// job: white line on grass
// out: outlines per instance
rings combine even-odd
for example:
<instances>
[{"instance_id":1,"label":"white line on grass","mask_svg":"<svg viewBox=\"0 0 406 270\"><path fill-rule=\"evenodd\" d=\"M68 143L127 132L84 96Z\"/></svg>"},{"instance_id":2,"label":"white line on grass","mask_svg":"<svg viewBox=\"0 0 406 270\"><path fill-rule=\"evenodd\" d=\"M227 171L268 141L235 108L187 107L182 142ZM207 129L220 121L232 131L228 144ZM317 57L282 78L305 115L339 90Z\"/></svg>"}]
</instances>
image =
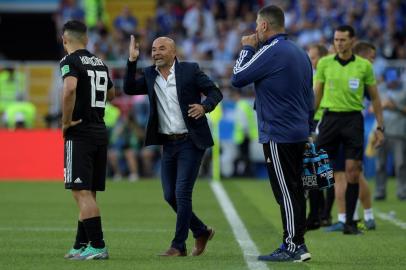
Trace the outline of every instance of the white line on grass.
<instances>
[{"instance_id":1,"label":"white line on grass","mask_svg":"<svg viewBox=\"0 0 406 270\"><path fill-rule=\"evenodd\" d=\"M249 234L232 203L221 183L217 181L211 181L211 187L231 227L233 231L234 235L242 250L244 257L249 269L254 270L267 270L269 269L265 263L257 260L259 252L255 244L251 238Z\"/></svg>"},{"instance_id":2,"label":"white line on grass","mask_svg":"<svg viewBox=\"0 0 406 270\"><path fill-rule=\"evenodd\" d=\"M401 228L402 229L406 230L406 222L405 222L394 217L394 214L390 213L391 212L387 213L381 212L375 209L376 216L383 220L388 221L388 222Z\"/></svg>"}]
</instances>

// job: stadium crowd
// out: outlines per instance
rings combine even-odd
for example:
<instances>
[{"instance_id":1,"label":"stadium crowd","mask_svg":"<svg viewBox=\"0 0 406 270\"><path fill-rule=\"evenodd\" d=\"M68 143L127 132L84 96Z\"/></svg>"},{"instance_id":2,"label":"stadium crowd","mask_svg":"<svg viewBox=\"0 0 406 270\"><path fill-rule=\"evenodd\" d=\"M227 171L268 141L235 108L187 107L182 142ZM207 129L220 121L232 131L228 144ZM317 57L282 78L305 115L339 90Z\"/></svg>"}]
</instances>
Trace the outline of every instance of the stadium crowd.
<instances>
[{"instance_id":1,"label":"stadium crowd","mask_svg":"<svg viewBox=\"0 0 406 270\"><path fill-rule=\"evenodd\" d=\"M313 43L331 44L333 30L339 25L346 24L351 25L355 28L359 39L371 40L378 49L378 54L388 59L406 59L406 35L405 31L406 19L406 5L403 1L395 0L384 1L380 0L320 0L316 1L304 0L198 0L157 0L156 17L149 18L144 28L141 28L138 20L128 7L125 7L120 15L112 19L111 28L103 14L100 18L91 20L94 25L90 25L91 31L89 49L102 56L107 60L120 60L126 57L130 33L138 36L142 53L141 58L148 60L152 41L158 36L168 36L176 40L180 57L185 60L223 60L230 61L234 60L240 47L240 35L255 31L255 11L264 5L273 4L281 6L286 11L286 28L288 33L295 38L301 46L306 47ZM63 0L56 16L56 23L59 30L64 21L71 19L86 20L86 9L81 7L80 1L70 0ZM221 70L216 70L217 75L222 75ZM107 15L109 10L104 10Z\"/></svg>"}]
</instances>

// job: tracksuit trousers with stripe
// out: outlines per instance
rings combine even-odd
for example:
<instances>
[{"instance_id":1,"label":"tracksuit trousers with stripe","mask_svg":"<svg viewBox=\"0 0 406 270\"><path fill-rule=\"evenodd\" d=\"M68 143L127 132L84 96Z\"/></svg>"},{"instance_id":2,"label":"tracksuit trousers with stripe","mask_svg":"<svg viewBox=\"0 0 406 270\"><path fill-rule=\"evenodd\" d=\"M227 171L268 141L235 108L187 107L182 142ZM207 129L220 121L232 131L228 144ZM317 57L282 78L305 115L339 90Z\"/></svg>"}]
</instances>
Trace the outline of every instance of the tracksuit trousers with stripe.
<instances>
[{"instance_id":1,"label":"tracksuit trousers with stripe","mask_svg":"<svg viewBox=\"0 0 406 270\"><path fill-rule=\"evenodd\" d=\"M276 143L271 141L268 143L263 144L263 149L271 185L275 198L280 207L284 231L283 234L283 241L290 252L294 252L298 246L304 244L304 239L306 215L306 204L301 177L302 174L303 154L305 147L305 142L297 143Z\"/></svg>"}]
</instances>

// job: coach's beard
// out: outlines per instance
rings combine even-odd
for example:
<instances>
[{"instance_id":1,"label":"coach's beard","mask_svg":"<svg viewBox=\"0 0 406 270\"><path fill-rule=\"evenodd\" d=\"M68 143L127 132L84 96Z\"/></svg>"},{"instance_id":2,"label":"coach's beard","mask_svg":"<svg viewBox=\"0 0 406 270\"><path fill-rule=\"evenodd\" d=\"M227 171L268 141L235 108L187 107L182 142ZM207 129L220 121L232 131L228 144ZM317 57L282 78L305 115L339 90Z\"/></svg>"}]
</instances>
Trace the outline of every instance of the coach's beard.
<instances>
[{"instance_id":1,"label":"coach's beard","mask_svg":"<svg viewBox=\"0 0 406 270\"><path fill-rule=\"evenodd\" d=\"M157 59L156 61L155 59L155 64L157 67L161 67L165 65L165 61L162 59Z\"/></svg>"}]
</instances>

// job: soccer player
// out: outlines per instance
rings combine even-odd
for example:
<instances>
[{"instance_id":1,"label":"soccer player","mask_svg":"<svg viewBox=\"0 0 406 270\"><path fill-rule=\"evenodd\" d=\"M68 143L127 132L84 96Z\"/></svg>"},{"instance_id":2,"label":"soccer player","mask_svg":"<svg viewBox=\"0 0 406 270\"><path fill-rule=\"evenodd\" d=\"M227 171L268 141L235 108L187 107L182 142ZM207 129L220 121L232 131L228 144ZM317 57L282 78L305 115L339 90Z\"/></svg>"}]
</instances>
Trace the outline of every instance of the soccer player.
<instances>
[{"instance_id":1,"label":"soccer player","mask_svg":"<svg viewBox=\"0 0 406 270\"><path fill-rule=\"evenodd\" d=\"M100 259L108 259L108 254L103 237L100 213L96 200L96 191L105 191L106 164L108 136L106 127L103 118L107 99L111 101L116 93L108 74L108 69L102 60L86 50L87 38L87 27L81 22L73 20L67 22L63 27L63 45L68 54L61 60L60 64L63 81L63 100L62 129L65 142L64 161L65 166L64 173L65 188L70 189L79 208L79 218L77 229L76 239L72 249L66 254L64 258L81 260Z\"/></svg>"},{"instance_id":2,"label":"soccer player","mask_svg":"<svg viewBox=\"0 0 406 270\"><path fill-rule=\"evenodd\" d=\"M305 51L289 40L284 27L284 13L279 7L272 5L262 8L258 13L256 23L256 33L248 36L243 36L241 40L243 48L233 70L232 83L235 87L242 87L254 82L256 96L255 105L257 113L259 132L259 142L263 144L263 149L272 189L276 200L280 207L284 231L283 236L283 242L280 247L270 254L258 256L258 260L269 261L293 261L302 262L310 259L312 255L308 252L304 239L306 216L306 204L301 176L303 171L303 155L313 122L314 95L312 85L312 68L310 60Z\"/></svg>"},{"instance_id":3,"label":"soccer player","mask_svg":"<svg viewBox=\"0 0 406 270\"><path fill-rule=\"evenodd\" d=\"M326 150L332 158L336 158L340 144L344 146L345 162L345 172L347 184L345 196L346 221L343 232L345 234L360 234L356 223L353 218L359 193L359 181L362 168L364 137L364 126L362 112L363 106L364 90L367 90L371 98L378 125L375 131L375 147L381 145L384 140L382 110L371 63L367 60L353 54L352 48L355 34L354 29L347 24L336 28L334 35L334 44L337 54L325 57L320 60L317 66L315 91L316 91L315 109L321 108L325 110L322 121L319 126L318 147Z\"/></svg>"},{"instance_id":4,"label":"soccer player","mask_svg":"<svg viewBox=\"0 0 406 270\"><path fill-rule=\"evenodd\" d=\"M134 36L131 36L124 87L125 93L131 95L149 95L150 113L145 138L145 145L163 145L161 168L161 181L165 200L177 214L175 235L169 248L159 255L174 257L187 255L186 245L189 229L194 233L195 245L191 253L192 256L199 256L203 253L209 240L213 238L215 231L204 224L192 210L192 195L194 186L205 150L214 144L205 114L212 111L222 99L222 94L213 82L200 69L196 63L178 62L176 55L176 46L174 40L167 37L159 37L153 41L151 54L154 64L144 69L144 75L136 80L135 76L139 54L139 46L135 41ZM202 94L207 98L202 101Z\"/></svg>"}]
</instances>

